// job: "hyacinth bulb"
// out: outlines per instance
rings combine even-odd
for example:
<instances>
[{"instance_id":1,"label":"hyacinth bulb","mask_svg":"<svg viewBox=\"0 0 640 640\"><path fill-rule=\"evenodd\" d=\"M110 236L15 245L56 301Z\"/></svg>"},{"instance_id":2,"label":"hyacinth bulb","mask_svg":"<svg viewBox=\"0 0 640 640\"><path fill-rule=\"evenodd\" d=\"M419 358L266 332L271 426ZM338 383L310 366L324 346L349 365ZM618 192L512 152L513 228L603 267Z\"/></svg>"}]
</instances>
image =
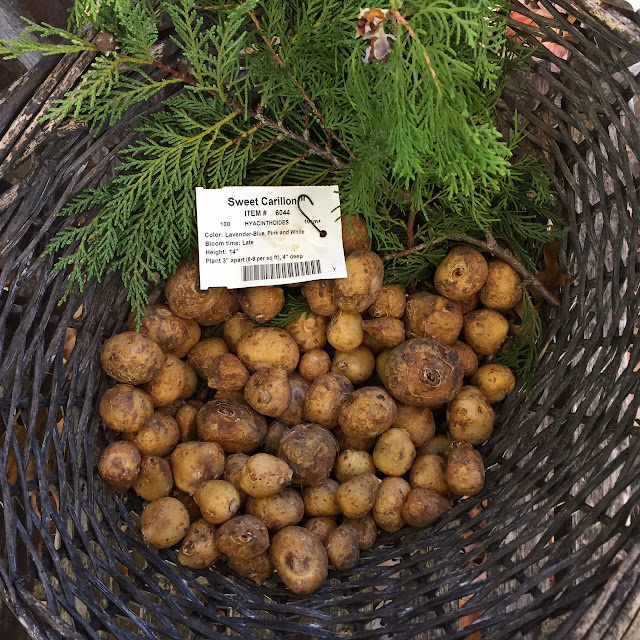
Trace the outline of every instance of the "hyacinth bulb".
<instances>
[{"instance_id":1,"label":"hyacinth bulb","mask_svg":"<svg viewBox=\"0 0 640 640\"><path fill-rule=\"evenodd\" d=\"M414 338L395 348L390 354L385 366L384 383L395 399L406 404L434 408L439 407L451 400L461 389L463 381L463 368L457 353L448 346L428 338Z\"/></svg>"}]
</instances>

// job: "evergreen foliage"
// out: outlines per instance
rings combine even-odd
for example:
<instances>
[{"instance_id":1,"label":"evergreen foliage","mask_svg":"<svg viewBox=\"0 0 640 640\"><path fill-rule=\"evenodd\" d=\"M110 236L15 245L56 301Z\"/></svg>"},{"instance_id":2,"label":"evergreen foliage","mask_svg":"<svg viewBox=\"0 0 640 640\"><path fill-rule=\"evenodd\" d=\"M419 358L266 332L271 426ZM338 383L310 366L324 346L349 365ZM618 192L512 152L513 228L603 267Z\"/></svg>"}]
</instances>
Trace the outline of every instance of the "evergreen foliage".
<instances>
[{"instance_id":1,"label":"evergreen foliage","mask_svg":"<svg viewBox=\"0 0 640 640\"><path fill-rule=\"evenodd\" d=\"M84 51L97 51L97 47L92 43L64 29L55 27L46 23L39 25L27 18L22 18L29 25L25 29L25 34L34 35L44 38L52 36L57 36L68 42L64 44L57 44L35 41L28 38L16 39L0 39L0 42L4 45L4 49L0 50L3 59L15 59L28 52L38 52L45 56L79 52Z\"/></svg>"},{"instance_id":2,"label":"evergreen foliage","mask_svg":"<svg viewBox=\"0 0 640 640\"><path fill-rule=\"evenodd\" d=\"M45 116L83 118L94 131L117 122L132 105L144 102L171 84L182 89L164 102L164 111L144 118L136 127L141 137L121 153L122 166L112 183L82 192L61 212L72 220L52 241L46 252L58 255L68 246L76 249L58 260L55 269L69 272L69 291L116 269L128 288L130 302L140 319L150 288L173 272L179 260L189 255L196 244L194 186L339 184L342 213L364 215L378 252L398 252L407 247L407 212L414 211L416 245L453 232L481 236L488 228L534 271L542 247L553 235L547 225L552 197L549 178L535 159L510 160L519 136L503 141L495 122L495 103L514 62L513 44L506 40L503 7L492 0L391 0L384 24L392 45L386 59L363 61L372 41L356 37L361 0L248 0L233 6L201 7L193 0L110 0L77 0L70 13L69 30L30 23L29 32L45 37L59 36L66 44L4 39L4 57L15 57L34 50L49 54L96 51L95 58L80 83ZM389 263L388 280L403 282L428 276L448 249L444 243ZM169 23L184 63L171 66L153 56L160 25ZM103 52L80 35L86 23L115 36L115 51ZM86 212L94 214L80 226L75 221Z\"/></svg>"},{"instance_id":3,"label":"evergreen foliage","mask_svg":"<svg viewBox=\"0 0 640 640\"><path fill-rule=\"evenodd\" d=\"M531 391L532 381L532 372L538 361L541 349L542 325L539 315L535 308L530 295L526 291L523 295L523 308L522 319L512 343L509 347L496 355L492 362L498 364L502 364L508 367L522 380L527 391Z\"/></svg>"},{"instance_id":4,"label":"evergreen foliage","mask_svg":"<svg viewBox=\"0 0 640 640\"><path fill-rule=\"evenodd\" d=\"M287 295L286 297L284 306L278 315L270 321L264 324L263 326L271 326L283 328L288 324L297 320L304 314L305 316L311 313L311 310L305 298L291 295Z\"/></svg>"},{"instance_id":5,"label":"evergreen foliage","mask_svg":"<svg viewBox=\"0 0 640 640\"><path fill-rule=\"evenodd\" d=\"M538 161L529 155L511 164L510 174L501 181L498 191L481 187L467 199L453 199L440 195L436 196L421 209L416 230L416 244L430 244L447 235L463 234L482 237L487 230L491 230L495 237L522 259L525 265L535 273L543 246L552 239L562 236L566 231L551 210L554 197L549 176L542 170ZM436 268L453 245L452 242L438 242L422 251L391 262L385 269L386 281L406 284L413 280L422 280L432 278ZM546 220L551 220L555 225L549 226Z\"/></svg>"},{"instance_id":6,"label":"evergreen foliage","mask_svg":"<svg viewBox=\"0 0 640 640\"><path fill-rule=\"evenodd\" d=\"M92 130L99 130L104 124L113 125L121 118L125 111L135 104L149 99L159 91L170 84L182 83L178 78L167 78L160 80L153 80L134 59L126 56L117 55L98 57L87 70L82 83L57 102L44 118L69 117L85 120Z\"/></svg>"},{"instance_id":7,"label":"evergreen foliage","mask_svg":"<svg viewBox=\"0 0 640 640\"><path fill-rule=\"evenodd\" d=\"M137 310L146 299L148 283L167 278L175 270L180 259L189 254L196 242L195 215L186 216L183 212L195 210L195 187L205 183L213 188L242 183L247 164L257 155L252 146L265 141L265 134L235 113L228 113L222 103L194 93L185 93L166 100L166 110L149 117L136 127L143 136L121 154L122 166L115 180L97 189L86 189L65 208L66 215L76 215L98 206L101 211L83 226L69 226L56 235L46 250L54 255L64 247L77 244L76 252L59 260L55 270L71 268L69 291L77 285L81 290L85 280L113 270L119 270L129 289L128 299Z\"/></svg>"}]
</instances>

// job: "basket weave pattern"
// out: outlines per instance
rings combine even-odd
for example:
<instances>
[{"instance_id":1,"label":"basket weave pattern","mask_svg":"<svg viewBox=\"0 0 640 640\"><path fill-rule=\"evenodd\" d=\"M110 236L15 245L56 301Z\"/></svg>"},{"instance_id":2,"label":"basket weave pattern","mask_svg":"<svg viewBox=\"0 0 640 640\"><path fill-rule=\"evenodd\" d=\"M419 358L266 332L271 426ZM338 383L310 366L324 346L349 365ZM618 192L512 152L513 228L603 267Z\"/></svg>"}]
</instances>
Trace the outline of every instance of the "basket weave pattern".
<instances>
[{"instance_id":1,"label":"basket weave pattern","mask_svg":"<svg viewBox=\"0 0 640 640\"><path fill-rule=\"evenodd\" d=\"M97 417L97 402L109 384L96 356L105 338L120 330L128 309L121 283L111 275L58 307L66 274L51 275L52 259L40 257L53 232L70 221L55 216L79 189L100 184L114 175L118 152L135 136L125 129L141 114L133 109L121 124L94 138L80 124L39 125L37 113L74 83L92 56L69 56L36 70L1 103L0 176L7 176L24 157L37 157L29 173L0 196L0 424L7 431L0 442L1 492L0 594L35 638L214 638L233 634L248 638L341 637L347 632L354 638L468 637L472 631L484 631L483 638L535 637L545 620L569 615L561 637L580 637L574 626L630 551L640 532L640 476L637 414L640 401L638 320L640 133L635 97L640 95L640 39L631 28L613 31L599 23L583 4L541 2L550 18L513 4L525 21L509 19L517 36L535 45L540 41L559 45L539 48L531 72L515 77L499 106L507 123L516 109L521 124L530 130L526 148L545 158L556 178L557 212L572 230L561 243L560 260L571 276L561 291L562 307L543 311L545 349L530 394L512 393L500 408L494 436L483 451L488 469L485 491L458 503L434 528L384 535L353 570L337 574L315 594L297 599L275 578L259 589L226 569L194 572L178 565L174 549L158 552L145 546L137 527L142 502L134 495L118 496L95 475L97 457L112 436Z\"/></svg>"}]
</instances>

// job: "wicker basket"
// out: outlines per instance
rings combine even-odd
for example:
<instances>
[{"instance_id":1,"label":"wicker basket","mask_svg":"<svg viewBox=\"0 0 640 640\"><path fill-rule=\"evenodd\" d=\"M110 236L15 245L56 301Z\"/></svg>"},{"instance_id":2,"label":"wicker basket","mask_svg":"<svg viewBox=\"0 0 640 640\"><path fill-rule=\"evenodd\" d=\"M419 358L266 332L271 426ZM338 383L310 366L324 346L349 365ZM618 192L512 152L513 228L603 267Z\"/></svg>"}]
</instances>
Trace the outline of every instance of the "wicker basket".
<instances>
[{"instance_id":1,"label":"wicker basket","mask_svg":"<svg viewBox=\"0 0 640 640\"><path fill-rule=\"evenodd\" d=\"M95 474L97 455L110 437L97 418L97 400L108 384L96 356L104 339L120 329L127 310L122 284L112 276L58 307L66 275L51 276L52 259L40 257L45 244L66 220L55 215L78 190L110 179L117 165L117 153L133 138L128 127L141 113L132 110L118 126L95 138L79 123L38 122L48 105L76 83L92 54L47 59L23 78L0 100L0 176L5 189L0 198L0 418L6 431L0 444L1 498L0 594L34 638L211 638L234 635L250 638L467 638L603 638L631 638L640 602L640 528L640 476L637 414L640 398L638 319L640 135L639 106L640 32L631 20L587 0L540 1L536 13L516 3L509 25L519 37L539 47L532 72L514 78L500 105L506 123L517 109L521 123L529 127L528 149L544 157L556 178L557 211L572 229L561 245L560 260L571 276L561 291L562 306L544 309L544 351L530 395L518 390L502 404L494 437L484 449L488 470L485 491L461 502L436 527L384 536L353 570L339 574L313 595L297 599L274 578L259 588L225 570L193 572L177 564L175 550L157 552L144 545L136 525L141 505L136 496L117 497Z\"/></svg>"}]
</instances>

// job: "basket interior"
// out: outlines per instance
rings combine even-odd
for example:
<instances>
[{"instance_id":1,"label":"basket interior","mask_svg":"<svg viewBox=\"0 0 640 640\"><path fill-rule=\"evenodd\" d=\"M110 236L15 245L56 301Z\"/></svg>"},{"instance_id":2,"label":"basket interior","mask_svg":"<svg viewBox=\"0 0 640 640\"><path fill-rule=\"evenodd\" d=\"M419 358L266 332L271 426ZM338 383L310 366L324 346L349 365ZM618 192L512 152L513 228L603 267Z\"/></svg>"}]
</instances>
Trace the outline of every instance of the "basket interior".
<instances>
[{"instance_id":1,"label":"basket interior","mask_svg":"<svg viewBox=\"0 0 640 640\"><path fill-rule=\"evenodd\" d=\"M556 177L557 214L569 223L570 233L560 242L560 266L570 273L558 308L544 308L544 349L529 396L521 388L501 405L493 438L482 450L488 470L485 491L459 503L432 529L384 535L351 571L330 574L330 581L310 597L296 598L275 579L258 588L225 568L196 572L177 564L175 550L153 551L143 543L136 524L142 506L136 495L116 496L95 474L97 458L110 436L97 417L97 401L109 384L96 356L105 338L120 330L128 310L122 285L114 275L57 305L65 286L66 274L51 275L53 259L40 257L47 242L64 221L55 215L78 189L108 181L117 166L117 152L131 138L124 128L140 114L133 110L117 128L95 138L79 127L59 135L43 130L43 143L28 175L0 197L0 421L5 430L0 449L3 533L0 544L0 593L35 638L204 638L234 635L250 638L340 637L461 638L480 630L488 637L533 637L544 623L580 613L625 556L640 532L637 418L639 403L637 318L640 124L636 116L640 49L568 2L539 1L536 12L516 3L509 24L517 37L537 47L531 71L514 76L499 105L507 124L515 112L530 134L524 150L541 155Z\"/></svg>"}]
</instances>

